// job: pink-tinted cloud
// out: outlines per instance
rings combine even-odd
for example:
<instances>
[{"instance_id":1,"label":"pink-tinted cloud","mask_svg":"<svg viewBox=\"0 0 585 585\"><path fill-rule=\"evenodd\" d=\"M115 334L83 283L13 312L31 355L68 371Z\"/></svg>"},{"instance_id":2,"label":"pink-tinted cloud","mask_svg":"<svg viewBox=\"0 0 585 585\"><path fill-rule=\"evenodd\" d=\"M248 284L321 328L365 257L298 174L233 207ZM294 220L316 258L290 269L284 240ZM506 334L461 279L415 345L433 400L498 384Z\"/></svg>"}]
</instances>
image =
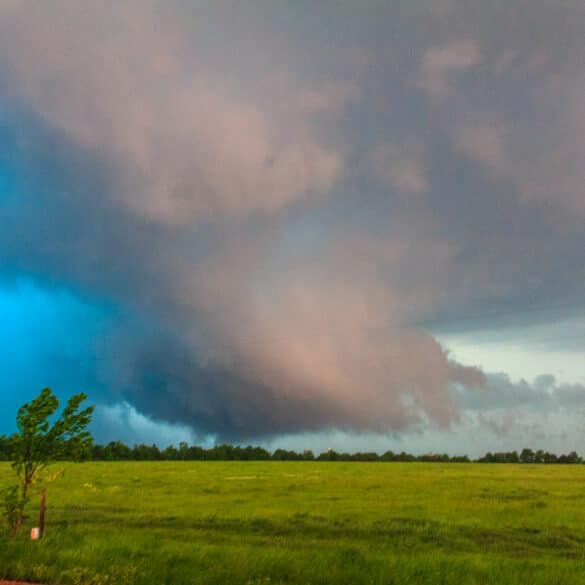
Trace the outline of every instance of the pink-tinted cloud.
<instances>
[{"instance_id":1,"label":"pink-tinted cloud","mask_svg":"<svg viewBox=\"0 0 585 585\"><path fill-rule=\"evenodd\" d=\"M520 312L533 297L545 304L554 298L579 297L583 270L581 261L584 152L581 29L571 30L561 47L547 28L550 11L537 7L527 10L528 28L515 2L498 20L510 27L495 26L488 10L472 10L449 2L429 3L428 10L379 5L356 14L345 6L314 9L193 6L172 2L81 3L60 0L51 4L0 3L0 77L3 118L18 139L4 138L26 172L30 185L18 201L2 202L0 243L8 267L106 299L151 325L153 340L128 315L112 337L111 386L131 389L133 403L150 415L237 437L330 427L381 431L453 425L460 416L462 398L452 390L463 386L466 398L486 383L482 371L453 362L432 334L428 322L488 313L494 305Z\"/></svg>"},{"instance_id":2,"label":"pink-tinted cloud","mask_svg":"<svg viewBox=\"0 0 585 585\"><path fill-rule=\"evenodd\" d=\"M34 11L22 3L1 7L0 31L1 60L8 71L14 98L25 102L49 124L61 130L81 146L104 154L116 171L116 197L133 211L155 220L179 224L214 216L245 216L251 213L274 213L297 201L327 194L343 172L343 157L338 147L323 141L309 114L335 103L335 109L341 109L352 92L350 86L291 87L298 95L284 114L269 112L229 90L189 46L189 39L173 12L160 3L108 3L102 8L63 1L59 7L38 7ZM279 82L275 78L274 99L279 99ZM272 71L263 72L269 85Z\"/></svg>"},{"instance_id":3,"label":"pink-tinted cloud","mask_svg":"<svg viewBox=\"0 0 585 585\"><path fill-rule=\"evenodd\" d=\"M460 39L442 45L431 47L424 53L420 67L419 86L432 98L444 98L448 96L451 90L450 84L455 76L481 64L481 54L476 42L471 39Z\"/></svg>"},{"instance_id":4,"label":"pink-tinted cloud","mask_svg":"<svg viewBox=\"0 0 585 585\"><path fill-rule=\"evenodd\" d=\"M363 164L364 175L381 187L409 196L416 195L429 189L428 171L425 166L424 149L421 145L400 145L389 143L377 145L367 152Z\"/></svg>"}]
</instances>

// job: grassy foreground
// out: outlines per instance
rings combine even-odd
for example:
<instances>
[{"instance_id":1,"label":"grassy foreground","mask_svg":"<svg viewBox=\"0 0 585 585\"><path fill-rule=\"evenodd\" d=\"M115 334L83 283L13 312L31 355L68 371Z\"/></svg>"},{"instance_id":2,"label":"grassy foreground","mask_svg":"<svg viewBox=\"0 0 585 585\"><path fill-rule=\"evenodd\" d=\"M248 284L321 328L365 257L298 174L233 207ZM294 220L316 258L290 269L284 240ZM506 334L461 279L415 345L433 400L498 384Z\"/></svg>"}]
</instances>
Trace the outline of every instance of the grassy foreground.
<instances>
[{"instance_id":1,"label":"grassy foreground","mask_svg":"<svg viewBox=\"0 0 585 585\"><path fill-rule=\"evenodd\" d=\"M0 576L59 584L121 585L130 584L325 584L498 584L557 585L585 583L585 466L392 463L237 462L137 462L67 464L64 477L49 487L46 539L32 543L25 534L17 541L0 542ZM36 506L31 505L25 527L36 525ZM10 474L9 464L0 464L0 485Z\"/></svg>"}]
</instances>

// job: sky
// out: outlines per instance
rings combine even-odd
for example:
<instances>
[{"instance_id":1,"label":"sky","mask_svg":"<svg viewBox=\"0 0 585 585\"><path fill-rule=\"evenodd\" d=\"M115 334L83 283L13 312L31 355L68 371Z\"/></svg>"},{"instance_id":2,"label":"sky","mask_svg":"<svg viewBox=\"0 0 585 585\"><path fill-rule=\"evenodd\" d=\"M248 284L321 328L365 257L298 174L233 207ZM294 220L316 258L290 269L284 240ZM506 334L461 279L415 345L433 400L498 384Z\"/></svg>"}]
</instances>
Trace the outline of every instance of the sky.
<instances>
[{"instance_id":1,"label":"sky","mask_svg":"<svg viewBox=\"0 0 585 585\"><path fill-rule=\"evenodd\" d=\"M50 4L0 0L0 370L0 434L13 432L16 409L48 385L62 398L83 390L97 408L91 428L97 441L215 444L223 441L288 448L465 453L530 448L585 452L585 5L580 0L475 2L452 0L338 2L274 1L267 2L91 1L56 0Z\"/></svg>"}]
</instances>

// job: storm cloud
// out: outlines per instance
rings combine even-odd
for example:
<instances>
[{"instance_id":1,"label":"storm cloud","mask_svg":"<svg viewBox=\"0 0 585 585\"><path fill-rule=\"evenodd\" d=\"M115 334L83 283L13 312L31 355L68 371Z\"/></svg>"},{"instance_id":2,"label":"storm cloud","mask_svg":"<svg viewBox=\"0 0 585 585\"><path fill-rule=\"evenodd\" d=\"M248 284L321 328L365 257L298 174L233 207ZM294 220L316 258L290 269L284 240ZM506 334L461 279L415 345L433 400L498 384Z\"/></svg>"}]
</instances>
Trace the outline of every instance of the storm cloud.
<instances>
[{"instance_id":1,"label":"storm cloud","mask_svg":"<svg viewBox=\"0 0 585 585\"><path fill-rule=\"evenodd\" d=\"M462 410L510 400L520 408L525 390L539 404L552 408L539 385L522 388L455 361L432 333L442 329L487 326L495 314L530 319L535 307L564 308L582 314L585 283L585 100L585 9L581 2L529 3L519 0L481 7L454 1L374 4L357 9L354 4L189 4L157 1L81 3L63 0L47 4L0 0L0 168L15 174L17 186L0 197L0 277L6 281L27 277L45 289L67 289L85 300L112 306L106 331L89 351L100 355L94 372L105 401L128 403L147 416L232 440L323 429L398 432L426 427L449 428L460 420ZM581 392L563 386L554 391L555 404Z\"/></svg>"}]
</instances>

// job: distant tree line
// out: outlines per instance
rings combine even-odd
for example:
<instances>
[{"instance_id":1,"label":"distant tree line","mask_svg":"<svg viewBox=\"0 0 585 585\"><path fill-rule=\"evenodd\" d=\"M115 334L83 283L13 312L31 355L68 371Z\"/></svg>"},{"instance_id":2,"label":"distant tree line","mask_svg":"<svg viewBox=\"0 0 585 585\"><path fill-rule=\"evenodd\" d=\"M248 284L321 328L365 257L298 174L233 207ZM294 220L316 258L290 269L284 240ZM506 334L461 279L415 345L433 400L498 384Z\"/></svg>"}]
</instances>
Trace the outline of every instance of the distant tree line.
<instances>
[{"instance_id":1,"label":"distant tree line","mask_svg":"<svg viewBox=\"0 0 585 585\"><path fill-rule=\"evenodd\" d=\"M225 461L235 460L240 461L260 461L264 460L287 461L312 461L413 462L464 463L473 461L467 456L450 456L446 454L429 454L415 455L404 452L396 453L388 451L382 454L367 452L348 453L331 450L316 455L310 450L298 452L292 450L278 449L272 452L258 446L243 446L224 444L215 446L208 449L182 442L177 447L172 445L161 450L156 444L148 445L142 444L131 447L120 441L112 441L106 445L94 444L87 449L82 458L86 460L105 461L200 461L208 460ZM575 464L582 463L583 459L574 451L568 454L558 455L540 450L526 448L519 452L489 452L474 461L480 463L512 463ZM5 435L0 435L0 460L12 460L11 438ZM79 459L77 444L64 449L61 460Z\"/></svg>"},{"instance_id":2,"label":"distant tree line","mask_svg":"<svg viewBox=\"0 0 585 585\"><path fill-rule=\"evenodd\" d=\"M557 464L575 464L582 463L583 459L574 451L567 454L558 455L540 450L534 451L528 448L524 448L519 454L517 451L507 452L497 452L493 453L489 452L476 461L480 463L527 463L548 464L552 463Z\"/></svg>"}]
</instances>

